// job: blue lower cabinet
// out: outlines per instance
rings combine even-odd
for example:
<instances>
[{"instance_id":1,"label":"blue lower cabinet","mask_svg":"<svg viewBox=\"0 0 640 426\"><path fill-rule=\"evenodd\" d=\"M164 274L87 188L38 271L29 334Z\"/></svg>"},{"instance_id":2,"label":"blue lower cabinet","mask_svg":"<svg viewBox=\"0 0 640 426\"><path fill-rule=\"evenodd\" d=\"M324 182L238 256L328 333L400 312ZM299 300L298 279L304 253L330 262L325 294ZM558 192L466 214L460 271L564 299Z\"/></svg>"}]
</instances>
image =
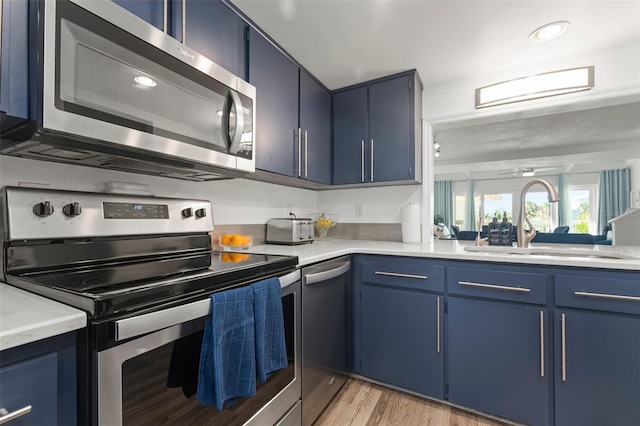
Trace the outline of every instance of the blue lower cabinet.
<instances>
[{"instance_id":1,"label":"blue lower cabinet","mask_svg":"<svg viewBox=\"0 0 640 426\"><path fill-rule=\"evenodd\" d=\"M527 305L451 297L448 301L447 344L448 376L448 398L450 402L491 414L532 425L550 425L550 397L551 387L549 362L550 340L549 314L547 310Z\"/></svg>"},{"instance_id":2,"label":"blue lower cabinet","mask_svg":"<svg viewBox=\"0 0 640 426\"><path fill-rule=\"evenodd\" d=\"M364 376L417 393L441 399L444 394L444 350L442 330L443 322L443 297L421 291L363 283L361 287L360 326L360 373Z\"/></svg>"},{"instance_id":3,"label":"blue lower cabinet","mask_svg":"<svg viewBox=\"0 0 640 426\"><path fill-rule=\"evenodd\" d=\"M599 426L603 425L632 426L640 425L640 317L618 314L570 310L556 310L554 315L555 331L555 418L557 426Z\"/></svg>"},{"instance_id":4,"label":"blue lower cabinet","mask_svg":"<svg viewBox=\"0 0 640 426\"><path fill-rule=\"evenodd\" d=\"M45 355L13 364L0 369L0 408L7 410L9 414L16 413L16 418L8 423L13 426L47 426L58 425L58 402L57 398L58 390L58 358L56 353L50 353ZM23 415L17 416L22 411Z\"/></svg>"}]
</instances>

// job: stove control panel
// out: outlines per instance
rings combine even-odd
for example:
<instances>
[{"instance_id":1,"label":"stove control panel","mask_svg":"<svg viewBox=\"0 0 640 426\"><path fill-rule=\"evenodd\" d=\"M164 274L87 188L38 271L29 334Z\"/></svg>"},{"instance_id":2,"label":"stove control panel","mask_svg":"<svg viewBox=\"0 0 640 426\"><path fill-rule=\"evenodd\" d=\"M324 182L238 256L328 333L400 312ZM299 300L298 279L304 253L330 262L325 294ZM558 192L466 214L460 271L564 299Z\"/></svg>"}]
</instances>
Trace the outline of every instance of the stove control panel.
<instances>
[{"instance_id":1,"label":"stove control panel","mask_svg":"<svg viewBox=\"0 0 640 426\"><path fill-rule=\"evenodd\" d=\"M52 239L61 239L162 234L206 233L213 230L212 205L208 200L166 198L138 195L78 192L16 187L5 187L2 192L2 207L9 240Z\"/></svg>"}]
</instances>

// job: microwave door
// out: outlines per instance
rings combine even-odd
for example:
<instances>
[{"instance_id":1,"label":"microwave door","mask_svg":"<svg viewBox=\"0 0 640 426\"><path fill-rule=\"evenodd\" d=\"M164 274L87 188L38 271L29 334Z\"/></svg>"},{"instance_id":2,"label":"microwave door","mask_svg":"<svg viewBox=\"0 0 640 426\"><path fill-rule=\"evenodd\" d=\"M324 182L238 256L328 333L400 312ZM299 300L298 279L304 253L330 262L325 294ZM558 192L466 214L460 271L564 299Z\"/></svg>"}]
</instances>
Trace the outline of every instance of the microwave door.
<instances>
[{"instance_id":1,"label":"microwave door","mask_svg":"<svg viewBox=\"0 0 640 426\"><path fill-rule=\"evenodd\" d=\"M59 47L57 55L55 108L103 122L109 122L137 132L130 132L128 138L120 143L174 155L175 146L169 142L176 141L227 154L230 146L237 146L242 136L242 118L235 117L232 129L228 129L229 114L232 110L227 107L229 92L236 108L242 102L233 98L234 91L214 79L206 78L196 69L186 66L173 57L151 49L140 40L120 29L107 24L91 26L91 20L87 19L88 23L62 18L59 22ZM123 43L122 38L128 38L129 43Z\"/></svg>"}]
</instances>

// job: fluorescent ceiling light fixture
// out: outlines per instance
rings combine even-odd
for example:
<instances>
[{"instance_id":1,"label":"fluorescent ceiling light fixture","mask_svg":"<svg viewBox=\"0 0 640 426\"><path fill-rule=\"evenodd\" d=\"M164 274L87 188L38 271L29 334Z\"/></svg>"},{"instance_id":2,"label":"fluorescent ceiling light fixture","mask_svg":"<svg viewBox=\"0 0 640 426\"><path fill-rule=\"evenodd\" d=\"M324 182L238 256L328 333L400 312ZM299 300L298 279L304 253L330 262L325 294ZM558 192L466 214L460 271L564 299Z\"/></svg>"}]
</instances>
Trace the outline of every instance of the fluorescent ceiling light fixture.
<instances>
[{"instance_id":1,"label":"fluorescent ceiling light fixture","mask_svg":"<svg viewBox=\"0 0 640 426\"><path fill-rule=\"evenodd\" d=\"M559 95L588 90L594 86L594 66L569 69L544 73L533 76L520 78L491 85L476 89L475 94L475 104L477 109L487 107Z\"/></svg>"},{"instance_id":2,"label":"fluorescent ceiling light fixture","mask_svg":"<svg viewBox=\"0 0 640 426\"><path fill-rule=\"evenodd\" d=\"M134 81L139 84L146 87L154 87L157 85L156 81L146 76L136 76L135 78L134 76Z\"/></svg>"},{"instance_id":3,"label":"fluorescent ceiling light fixture","mask_svg":"<svg viewBox=\"0 0 640 426\"><path fill-rule=\"evenodd\" d=\"M557 21L545 25L535 30L528 36L529 40L536 43L549 41L554 39L562 35L567 29L570 25L570 22L566 21Z\"/></svg>"}]
</instances>

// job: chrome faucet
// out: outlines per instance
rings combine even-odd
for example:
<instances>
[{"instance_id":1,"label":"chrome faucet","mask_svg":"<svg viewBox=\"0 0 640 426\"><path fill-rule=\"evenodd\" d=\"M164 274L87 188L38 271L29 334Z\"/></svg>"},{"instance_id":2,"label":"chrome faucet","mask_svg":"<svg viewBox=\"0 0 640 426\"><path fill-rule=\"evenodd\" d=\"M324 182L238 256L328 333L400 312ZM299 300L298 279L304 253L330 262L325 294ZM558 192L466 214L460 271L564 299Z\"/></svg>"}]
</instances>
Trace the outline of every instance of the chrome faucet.
<instances>
[{"instance_id":1,"label":"chrome faucet","mask_svg":"<svg viewBox=\"0 0 640 426\"><path fill-rule=\"evenodd\" d=\"M529 220L526 213L526 204L525 200L527 191L535 184L540 184L545 187L548 194L548 201L551 203L559 202L560 198L555 188L547 181L540 179L534 179L526 184L522 190L520 201L520 210L517 225L517 247L529 247L530 242L535 236L537 232ZM524 222L526 221L530 228L530 232L527 234L524 228Z\"/></svg>"}]
</instances>

